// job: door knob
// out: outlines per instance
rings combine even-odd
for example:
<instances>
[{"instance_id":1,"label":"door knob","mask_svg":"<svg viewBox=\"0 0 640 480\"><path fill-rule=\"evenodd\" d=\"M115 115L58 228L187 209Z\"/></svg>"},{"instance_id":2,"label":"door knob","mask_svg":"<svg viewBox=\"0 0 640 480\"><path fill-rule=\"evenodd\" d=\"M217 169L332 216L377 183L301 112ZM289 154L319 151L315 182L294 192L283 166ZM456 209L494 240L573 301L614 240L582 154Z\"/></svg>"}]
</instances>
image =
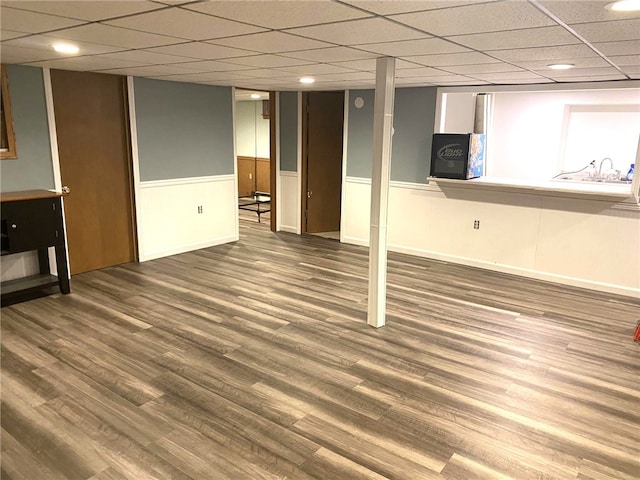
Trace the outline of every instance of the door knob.
<instances>
[{"instance_id":1,"label":"door knob","mask_svg":"<svg viewBox=\"0 0 640 480\"><path fill-rule=\"evenodd\" d=\"M63 194L68 195L70 192L70 188L67 186L62 186L61 190Z\"/></svg>"},{"instance_id":2,"label":"door knob","mask_svg":"<svg viewBox=\"0 0 640 480\"><path fill-rule=\"evenodd\" d=\"M307 198L311 198L312 192L313 191L308 191L307 194Z\"/></svg>"}]
</instances>

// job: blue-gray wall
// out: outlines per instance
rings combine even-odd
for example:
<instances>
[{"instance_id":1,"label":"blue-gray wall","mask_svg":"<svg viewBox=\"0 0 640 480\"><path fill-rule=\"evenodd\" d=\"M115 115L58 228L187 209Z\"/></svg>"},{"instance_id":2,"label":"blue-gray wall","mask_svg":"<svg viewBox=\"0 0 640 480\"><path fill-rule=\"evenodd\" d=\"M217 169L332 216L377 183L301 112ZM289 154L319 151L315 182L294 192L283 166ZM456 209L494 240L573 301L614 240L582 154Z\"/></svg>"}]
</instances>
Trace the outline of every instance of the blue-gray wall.
<instances>
[{"instance_id":1,"label":"blue-gray wall","mask_svg":"<svg viewBox=\"0 0 640 480\"><path fill-rule=\"evenodd\" d=\"M233 174L235 161L233 147L232 91L230 87L222 87L166 81L142 78L134 78L138 151L141 181L146 181L216 175Z\"/></svg>"},{"instance_id":2,"label":"blue-gray wall","mask_svg":"<svg viewBox=\"0 0 640 480\"><path fill-rule=\"evenodd\" d=\"M350 90L349 95L348 124L347 139L347 176L366 178L371 178L372 172L373 138L373 121L375 94L374 90ZM363 99L365 104L360 108L355 108L354 101L359 97Z\"/></svg>"},{"instance_id":3,"label":"blue-gray wall","mask_svg":"<svg viewBox=\"0 0 640 480\"><path fill-rule=\"evenodd\" d=\"M35 189L54 189L54 182L43 76L42 68L13 65L8 65L7 68L14 127L16 139L17 159L0 160L1 191L6 192Z\"/></svg>"},{"instance_id":4,"label":"blue-gray wall","mask_svg":"<svg viewBox=\"0 0 640 480\"><path fill-rule=\"evenodd\" d=\"M280 111L279 115L280 123L280 171L297 172L297 147L298 143L297 139L298 133L298 92L281 92L279 96L280 98Z\"/></svg>"},{"instance_id":5,"label":"blue-gray wall","mask_svg":"<svg viewBox=\"0 0 640 480\"><path fill-rule=\"evenodd\" d=\"M394 111L394 133L392 143L391 180L418 183L426 183L429 174L431 143L434 130L436 99L436 87L417 87L415 88L399 88L395 90ZM349 98L348 139L347 150L347 176L371 178L373 147L373 115L375 94L374 90L351 90ZM354 106L354 99L362 96L365 105L359 109Z\"/></svg>"}]
</instances>

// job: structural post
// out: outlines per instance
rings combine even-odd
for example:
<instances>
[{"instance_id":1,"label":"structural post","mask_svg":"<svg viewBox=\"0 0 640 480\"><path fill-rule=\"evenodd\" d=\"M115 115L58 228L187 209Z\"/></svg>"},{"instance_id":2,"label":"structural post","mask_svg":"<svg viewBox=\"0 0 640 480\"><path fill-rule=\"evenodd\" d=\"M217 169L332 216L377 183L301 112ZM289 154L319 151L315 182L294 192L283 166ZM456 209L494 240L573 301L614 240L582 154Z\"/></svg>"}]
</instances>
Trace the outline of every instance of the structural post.
<instances>
[{"instance_id":1,"label":"structural post","mask_svg":"<svg viewBox=\"0 0 640 480\"><path fill-rule=\"evenodd\" d=\"M388 198L390 174L395 84L395 59L390 57L377 58L374 116L372 181L371 190L371 208L370 231L368 308L368 324L376 328L385 326L387 260L387 236Z\"/></svg>"}]
</instances>

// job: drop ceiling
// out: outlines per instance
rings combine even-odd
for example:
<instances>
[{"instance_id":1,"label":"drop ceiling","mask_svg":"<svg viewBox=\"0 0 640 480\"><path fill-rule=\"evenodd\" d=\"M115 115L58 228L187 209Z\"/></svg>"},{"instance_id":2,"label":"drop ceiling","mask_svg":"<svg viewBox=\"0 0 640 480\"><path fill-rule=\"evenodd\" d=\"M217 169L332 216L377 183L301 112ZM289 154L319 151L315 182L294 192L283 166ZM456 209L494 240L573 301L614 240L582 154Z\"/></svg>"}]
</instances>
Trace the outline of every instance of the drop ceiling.
<instances>
[{"instance_id":1,"label":"drop ceiling","mask_svg":"<svg viewBox=\"0 0 640 480\"><path fill-rule=\"evenodd\" d=\"M0 59L4 63L155 78L166 80L239 87L260 90L322 90L373 87L375 78L375 58L382 56L396 56L396 82L397 86L515 84L529 84L640 79L640 12L615 12L605 9L608 1L562 0L514 0L494 1L422 0L168 1L2 1L0 17ZM74 42L81 50L74 56L58 54L50 46L57 41ZM576 68L556 72L547 68L551 63L570 63ZM300 76L311 76L317 81L309 87L299 84Z\"/></svg>"}]
</instances>

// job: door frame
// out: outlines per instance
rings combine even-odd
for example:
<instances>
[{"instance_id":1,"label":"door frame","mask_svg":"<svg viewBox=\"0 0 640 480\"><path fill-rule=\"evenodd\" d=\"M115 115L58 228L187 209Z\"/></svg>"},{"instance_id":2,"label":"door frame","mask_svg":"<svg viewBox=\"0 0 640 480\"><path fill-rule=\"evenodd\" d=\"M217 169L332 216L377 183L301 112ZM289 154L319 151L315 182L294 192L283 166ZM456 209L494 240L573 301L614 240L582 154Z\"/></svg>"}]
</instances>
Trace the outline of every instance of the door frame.
<instances>
[{"instance_id":1,"label":"door frame","mask_svg":"<svg viewBox=\"0 0 640 480\"><path fill-rule=\"evenodd\" d=\"M62 192L61 170L59 156L53 98L52 85L50 72L50 68L45 67L42 69L45 97L45 101L48 124L54 185L55 192ZM64 195L61 199L64 236L68 278L71 278L71 274L66 227L66 221L64 205ZM55 253L51 248L48 252L50 269L53 275L58 275Z\"/></svg>"},{"instance_id":2,"label":"door frame","mask_svg":"<svg viewBox=\"0 0 640 480\"><path fill-rule=\"evenodd\" d=\"M301 110L302 114L301 123L302 128L301 143L302 147L301 152L301 169L300 173L301 177L300 203L301 209L300 214L301 218L300 227L300 233L303 234L307 233L308 179L307 173L308 167L308 117L309 111L308 106L309 92L302 92L301 105Z\"/></svg>"},{"instance_id":3,"label":"door frame","mask_svg":"<svg viewBox=\"0 0 640 480\"><path fill-rule=\"evenodd\" d=\"M270 229L273 233L277 231L277 210L279 179L279 150L277 142L279 137L278 130L279 123L276 118L279 113L277 106L278 96L277 92L257 88L239 87L232 87L233 115L234 156L236 191L236 199L237 197L238 169L236 137L236 111L235 106L236 102L235 95L235 90L243 90L258 91L268 93L269 107L269 116L270 166ZM237 211L236 218L236 224L238 224L238 217L239 213Z\"/></svg>"}]
</instances>

